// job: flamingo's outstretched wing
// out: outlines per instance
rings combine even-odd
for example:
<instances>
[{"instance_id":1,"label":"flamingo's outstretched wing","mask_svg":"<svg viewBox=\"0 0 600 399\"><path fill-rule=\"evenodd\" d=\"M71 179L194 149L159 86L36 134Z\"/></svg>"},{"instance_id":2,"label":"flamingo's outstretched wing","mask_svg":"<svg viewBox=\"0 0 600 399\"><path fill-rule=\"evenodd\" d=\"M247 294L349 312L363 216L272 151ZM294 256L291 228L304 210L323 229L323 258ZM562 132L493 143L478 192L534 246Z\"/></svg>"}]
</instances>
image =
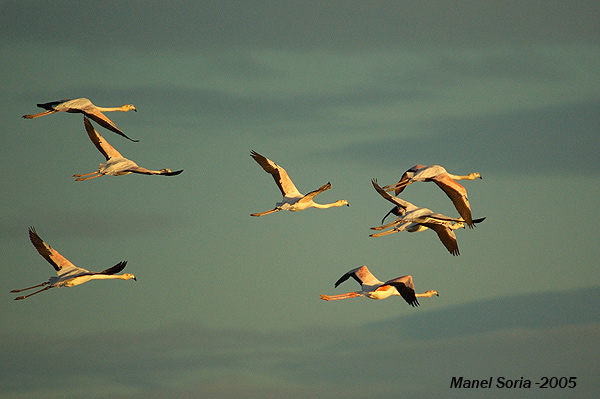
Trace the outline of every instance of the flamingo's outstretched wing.
<instances>
[{"instance_id":1,"label":"flamingo's outstretched wing","mask_svg":"<svg viewBox=\"0 0 600 399\"><path fill-rule=\"evenodd\" d=\"M98 274L102 274L111 275L121 272L125 267L127 263L127 261L123 261L116 264L116 265L109 268L98 273Z\"/></svg>"},{"instance_id":2,"label":"flamingo's outstretched wing","mask_svg":"<svg viewBox=\"0 0 600 399\"><path fill-rule=\"evenodd\" d=\"M400 277L385 282L384 285L389 285L394 287L400 294L405 301L410 305L414 307L419 305L415 292L412 277L411 275L408 275Z\"/></svg>"},{"instance_id":3,"label":"flamingo's outstretched wing","mask_svg":"<svg viewBox=\"0 0 600 399\"><path fill-rule=\"evenodd\" d=\"M112 120L111 120L104 114L94 105L88 100L89 104L83 105L77 108L83 114L97 123L101 126L130 140L130 141L137 142L140 140L133 139L128 136L120 130Z\"/></svg>"},{"instance_id":4,"label":"flamingo's outstretched wing","mask_svg":"<svg viewBox=\"0 0 600 399\"><path fill-rule=\"evenodd\" d=\"M302 198L297 202L300 202L311 201L317 195L324 191L331 189L331 185L329 181L328 183L327 183L316 190L312 191L308 193Z\"/></svg>"},{"instance_id":5,"label":"flamingo's outstretched wing","mask_svg":"<svg viewBox=\"0 0 600 399\"><path fill-rule=\"evenodd\" d=\"M300 197L302 195L295 186L290 178L284 168L265 157L252 150L251 153L252 158L262 167L264 171L272 175L283 196L294 197Z\"/></svg>"},{"instance_id":6,"label":"flamingo's outstretched wing","mask_svg":"<svg viewBox=\"0 0 600 399\"><path fill-rule=\"evenodd\" d=\"M111 158L122 157L122 155L103 138L96 130L88 118L84 116L84 125L89 137L92 142L96 147L103 155L107 161Z\"/></svg>"},{"instance_id":7,"label":"flamingo's outstretched wing","mask_svg":"<svg viewBox=\"0 0 600 399\"><path fill-rule=\"evenodd\" d=\"M446 174L435 176L432 180L436 185L442 189L451 200L459 214L460 214L470 228L474 228L474 225L471 214L471 209L466 190L464 187L451 178Z\"/></svg>"},{"instance_id":8,"label":"flamingo's outstretched wing","mask_svg":"<svg viewBox=\"0 0 600 399\"><path fill-rule=\"evenodd\" d=\"M30 240L38 252L47 262L51 264L59 275L72 272L75 269L82 270L87 272L87 270L76 267L68 260L41 239L33 227L29 227L29 234Z\"/></svg>"},{"instance_id":9,"label":"flamingo's outstretched wing","mask_svg":"<svg viewBox=\"0 0 600 399\"><path fill-rule=\"evenodd\" d=\"M387 192L377 184L377 179L372 179L372 184L376 191L385 199L399 207L405 210L411 205L410 203L392 195Z\"/></svg>"},{"instance_id":10,"label":"flamingo's outstretched wing","mask_svg":"<svg viewBox=\"0 0 600 399\"><path fill-rule=\"evenodd\" d=\"M432 222L428 222L424 223L420 223L421 225L429 228L436 232L441 242L452 255L456 256L460 255L458 246L456 236L453 230L449 228L448 224L443 224Z\"/></svg>"},{"instance_id":11,"label":"flamingo's outstretched wing","mask_svg":"<svg viewBox=\"0 0 600 399\"><path fill-rule=\"evenodd\" d=\"M366 265L362 266L349 271L342 276L333 286L336 287L347 280L351 277L355 280L361 285L374 286L382 284L382 282L375 277L369 270Z\"/></svg>"}]
</instances>

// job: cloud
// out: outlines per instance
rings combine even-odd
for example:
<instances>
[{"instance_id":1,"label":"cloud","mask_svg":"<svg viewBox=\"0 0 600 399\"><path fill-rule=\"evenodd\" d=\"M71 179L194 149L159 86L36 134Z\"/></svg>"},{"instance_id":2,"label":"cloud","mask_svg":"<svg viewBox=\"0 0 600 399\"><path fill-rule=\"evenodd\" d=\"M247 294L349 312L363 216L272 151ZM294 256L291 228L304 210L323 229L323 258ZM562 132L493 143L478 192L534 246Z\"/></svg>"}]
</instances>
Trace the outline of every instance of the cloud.
<instances>
[{"instance_id":1,"label":"cloud","mask_svg":"<svg viewBox=\"0 0 600 399\"><path fill-rule=\"evenodd\" d=\"M453 374L480 378L489 374L536 378L543 372L557 372L584 377L597 371L587 366L594 363L600 320L596 307L600 296L600 286L584 290L542 293L477 302L433 312L419 312L397 319L337 330L305 327L298 331L274 333L237 330L216 330L185 323L177 323L155 330L138 332L106 331L76 336L18 335L3 332L0 360L6 367L0 378L0 398L25 392L32 398L43 396L48 389L68 393L73 390L70 381L83 381L92 388L101 383L108 392L118 391L131 397L146 397L158 393L190 392L200 395L206 392L222 397L236 397L244 386L256 392L272 392L274 397L283 394L299 397L315 391L328 395L346 392L352 397L359 397L366 389L390 398L390 381L395 381L408 392L435 391L442 392ZM564 351L570 352L567 360Z\"/></svg>"},{"instance_id":2,"label":"cloud","mask_svg":"<svg viewBox=\"0 0 600 399\"><path fill-rule=\"evenodd\" d=\"M574 325L592 323L600 323L600 313L596 312L596 304L600 302L600 288L591 288L583 291L568 291L553 293L543 293L525 294L497 299L492 299L465 304L455 309L442 309L428 312L424 314L407 316L402 320L392 320L382 325L386 329L407 337L424 340L431 339L446 339L456 337L465 337L505 330L513 330L544 329L564 325ZM448 323L442 328L429 328L446 319L455 323ZM473 324L469 323L470 320L478 320ZM410 319L419 318L418 323Z\"/></svg>"},{"instance_id":3,"label":"cloud","mask_svg":"<svg viewBox=\"0 0 600 399\"><path fill-rule=\"evenodd\" d=\"M374 4L364 1L348 1L275 3L268 1L245 2L239 1L190 3L181 1L158 1L150 3L138 1L66 4L57 2L50 6L42 1L12 1L7 4L0 23L2 37L32 42L66 42L80 46L142 48L153 51L160 48L291 48L354 48L399 46L448 45L460 44L476 46L503 43L545 43L549 41L575 42L582 41L597 43L599 35L591 1L569 2L554 1L541 3L530 0L517 2L492 4L470 1L405 2L385 1Z\"/></svg>"},{"instance_id":4,"label":"cloud","mask_svg":"<svg viewBox=\"0 0 600 399\"><path fill-rule=\"evenodd\" d=\"M108 235L121 238L134 235L151 234L156 235L175 228L180 229L190 226L189 221L180 216L166 212L132 210L128 209L113 210L110 215L95 209L51 209L29 208L26 213L19 213L5 223L0 226L0 235L7 240L27 240L27 228L32 225L38 229L38 233L45 239L52 243L52 237L103 238Z\"/></svg>"},{"instance_id":5,"label":"cloud","mask_svg":"<svg viewBox=\"0 0 600 399\"><path fill-rule=\"evenodd\" d=\"M600 125L597 116L600 111L600 101L596 100L573 104L553 106L537 110L515 111L501 115L466 117L441 117L422 124L422 129L427 133L417 137L404 137L370 140L348 145L335 152L336 156L351 160L363 160L367 162L377 159L397 169L397 159L413 160L405 164L406 169L417 163L424 164L432 163L453 164L456 169L471 169L475 164L487 170L510 174L537 173L566 173L577 165L579 174L592 175L600 171L600 162L596 150L600 144L598 136ZM418 149L419 160L414 159Z\"/></svg>"}]
</instances>

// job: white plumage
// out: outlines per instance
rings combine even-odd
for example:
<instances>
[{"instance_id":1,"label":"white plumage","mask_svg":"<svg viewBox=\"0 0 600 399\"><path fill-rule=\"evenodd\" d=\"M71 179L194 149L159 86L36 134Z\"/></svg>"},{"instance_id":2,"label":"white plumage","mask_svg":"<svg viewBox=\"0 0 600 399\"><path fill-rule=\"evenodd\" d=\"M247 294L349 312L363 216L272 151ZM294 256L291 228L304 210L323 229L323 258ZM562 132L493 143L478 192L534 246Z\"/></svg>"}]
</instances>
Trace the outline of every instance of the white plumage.
<instances>
[{"instance_id":1,"label":"white plumage","mask_svg":"<svg viewBox=\"0 0 600 399\"><path fill-rule=\"evenodd\" d=\"M279 188L283 197L281 201L276 204L275 208L261 213L252 213L251 216L257 217L276 212L281 210L294 211L294 212L304 210L311 207L315 208L324 209L332 207L344 206L350 206L347 200L339 200L333 203L325 204L320 204L313 201L314 197L322 192L330 189L331 185L329 182L318 189L310 192L305 195L301 194L292 181L283 167L278 165L269 159L252 150L251 154L252 158L262 167L264 171L272 175L276 184Z\"/></svg>"},{"instance_id":2,"label":"white plumage","mask_svg":"<svg viewBox=\"0 0 600 399\"><path fill-rule=\"evenodd\" d=\"M107 117L102 113L114 111L126 112L132 110L137 112L136 106L128 104L117 107L101 107L95 106L88 98L78 98L76 99L68 99L39 104L37 106L46 110L46 111L37 114L23 115L22 118L30 119L39 117L62 111L69 113L81 113L90 118L101 126L118 134L132 141L138 141L130 138L126 135Z\"/></svg>"},{"instance_id":3,"label":"white plumage","mask_svg":"<svg viewBox=\"0 0 600 399\"><path fill-rule=\"evenodd\" d=\"M464 227L465 220L461 218L453 218L442 214L436 213L427 208L422 208L400 198L393 196L380 187L374 178L372 182L374 188L382 197L396 205L389 213L395 213L398 217L396 221L377 227L371 228L374 230L381 230L395 225L395 227L385 232L369 235L372 237L377 237L402 231L415 232L431 229L437 233L439 239L451 254L456 256L460 254L454 230ZM482 218L470 221L473 224L482 222L485 218Z\"/></svg>"},{"instance_id":4,"label":"white plumage","mask_svg":"<svg viewBox=\"0 0 600 399\"><path fill-rule=\"evenodd\" d=\"M107 162L99 165L98 171L86 174L76 174L72 177L77 177L77 181L87 180L105 175L114 176L126 175L132 173L152 175L159 175L172 176L180 174L184 170L172 171L166 168L157 171L144 168L139 166L133 161L124 157L113 147L97 132L88 119L84 116L84 125L90 139L96 147L104 156Z\"/></svg>"},{"instance_id":5,"label":"white plumage","mask_svg":"<svg viewBox=\"0 0 600 399\"><path fill-rule=\"evenodd\" d=\"M361 285L361 291L349 292L344 294L334 295L321 295L321 299L329 301L358 297L365 297L377 300L385 299L391 296L400 296L410 305L414 307L419 306L418 297L423 297L440 296L436 290L429 290L423 293L415 293L412 276L407 275L383 282L377 279L369 270L366 265L364 265L347 272L333 285L336 287L347 280L351 277Z\"/></svg>"},{"instance_id":6,"label":"white plumage","mask_svg":"<svg viewBox=\"0 0 600 399\"><path fill-rule=\"evenodd\" d=\"M11 293L16 293L38 287L45 286L45 288L34 292L28 295L16 297L15 300L21 300L51 288L60 287L72 287L96 279L116 279L127 280L131 279L136 280L136 278L133 274L127 273L116 275L125 268L127 261L123 261L110 268L100 272L92 272L74 265L40 238L32 226L29 230L30 240L40 255L53 266L57 273L57 277L50 277L48 281L40 284L22 289L12 290Z\"/></svg>"}]
</instances>

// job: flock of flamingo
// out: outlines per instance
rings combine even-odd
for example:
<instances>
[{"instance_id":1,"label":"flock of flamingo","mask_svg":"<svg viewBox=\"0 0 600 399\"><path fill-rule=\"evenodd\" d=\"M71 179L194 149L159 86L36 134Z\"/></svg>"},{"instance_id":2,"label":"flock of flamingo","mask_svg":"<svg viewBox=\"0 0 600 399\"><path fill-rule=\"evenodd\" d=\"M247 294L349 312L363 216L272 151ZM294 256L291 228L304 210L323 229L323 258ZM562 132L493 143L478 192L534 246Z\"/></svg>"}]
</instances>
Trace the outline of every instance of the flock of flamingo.
<instances>
[{"instance_id":1,"label":"flock of flamingo","mask_svg":"<svg viewBox=\"0 0 600 399\"><path fill-rule=\"evenodd\" d=\"M454 256L460 255L454 230L466 227L472 228L486 218L473 219L466 191L456 180L473 180L482 176L477 172L466 175L449 174L441 165L416 165L404 172L398 183L381 187L374 178L372 184L375 190L394 206L383 218L380 226L370 228L381 233L372 233L369 237L378 237L403 231L418 232L430 229L435 232L446 249ZM78 182L106 175L117 176L132 173L171 176L180 174L183 170L172 171L168 169L149 170L124 157L103 138L92 125L90 119L99 125L128 139L137 142L123 133L103 112L137 110L131 103L120 107L97 107L87 97L37 104L44 112L22 116L28 120L61 111L83 114L84 126L90 140L107 160L93 173L73 175ZM125 268L127 262L123 261L101 272L92 272L74 265L40 238L34 228L29 227L30 241L42 257L54 267L57 275L40 284L10 292L16 293L39 287L45 287L25 296L18 296L14 300L21 300L54 287L72 287L96 279L107 279L136 280L135 276L129 273L117 274ZM378 300L400 295L410 306L420 306L417 298L439 296L437 290L429 290L423 293L416 293L411 274L383 282L379 280L364 265L347 272L334 284L336 288L351 277L361 285L361 290L337 295L321 295L321 299L329 301L357 297L363 297ZM256 152L251 150L251 157L274 179L283 197L272 209L250 215L258 217L284 210L296 212L311 208L323 209L350 205L347 200L338 200L332 203L322 204L313 201L317 195L331 188L330 182L304 195L297 189L284 168ZM397 197L407 186L416 182L434 182L449 197L460 216L456 218L433 212L429 209L416 206L409 202ZM397 217L394 221L384 224L385 220L391 213Z\"/></svg>"}]
</instances>

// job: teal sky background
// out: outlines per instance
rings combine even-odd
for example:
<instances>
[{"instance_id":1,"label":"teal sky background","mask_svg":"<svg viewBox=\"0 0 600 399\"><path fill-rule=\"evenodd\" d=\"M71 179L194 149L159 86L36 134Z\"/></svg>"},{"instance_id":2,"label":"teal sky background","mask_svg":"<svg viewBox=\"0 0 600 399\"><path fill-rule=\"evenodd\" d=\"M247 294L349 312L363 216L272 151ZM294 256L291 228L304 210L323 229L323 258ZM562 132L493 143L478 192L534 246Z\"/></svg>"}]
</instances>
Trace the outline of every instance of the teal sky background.
<instances>
[{"instance_id":1,"label":"teal sky background","mask_svg":"<svg viewBox=\"0 0 600 399\"><path fill-rule=\"evenodd\" d=\"M600 172L600 5L593 1L513 1L498 3L467 1L332 1L272 2L266 1L46 2L4 0L0 17L1 222L0 226L1 308L0 398L237 398L376 397L425 396L502 398L514 390L496 388L468 391L449 388L452 377L528 379L538 383L542 377L578 377L576 389L520 389L521 397L595 397L600 391L600 326L598 260ZM456 175L479 171L484 179L465 183L475 217L487 217L476 229L457 231L461 256L452 257L432 232L369 238L370 230L391 207L371 188L371 178L390 185L414 164L440 164ZM81 115L61 113L27 121L20 116L38 112L37 103L85 96L101 107L134 103L139 111L107 115L138 144L98 127L105 139L125 156L150 169L185 169L176 177L131 175L74 182L72 174L93 172L104 159L86 136ZM55 289L16 303L9 291L45 281L54 272L28 241L27 228L33 225L45 241L78 266L98 271L124 260L139 281L93 282L71 289ZM422 300L420 308L410 308L402 299L321 301L319 294L337 294L359 289L352 280L335 289L332 284L347 271L364 264L382 281L411 273L418 292L436 288L441 296ZM348 199L351 207L278 213L255 219L248 215L272 208L281 195L272 180L248 155L253 149L285 167L300 191L307 193L330 181L333 188L317 197L319 203ZM448 215L457 215L450 201L434 184L414 184L403 192L403 199Z\"/></svg>"}]
</instances>

